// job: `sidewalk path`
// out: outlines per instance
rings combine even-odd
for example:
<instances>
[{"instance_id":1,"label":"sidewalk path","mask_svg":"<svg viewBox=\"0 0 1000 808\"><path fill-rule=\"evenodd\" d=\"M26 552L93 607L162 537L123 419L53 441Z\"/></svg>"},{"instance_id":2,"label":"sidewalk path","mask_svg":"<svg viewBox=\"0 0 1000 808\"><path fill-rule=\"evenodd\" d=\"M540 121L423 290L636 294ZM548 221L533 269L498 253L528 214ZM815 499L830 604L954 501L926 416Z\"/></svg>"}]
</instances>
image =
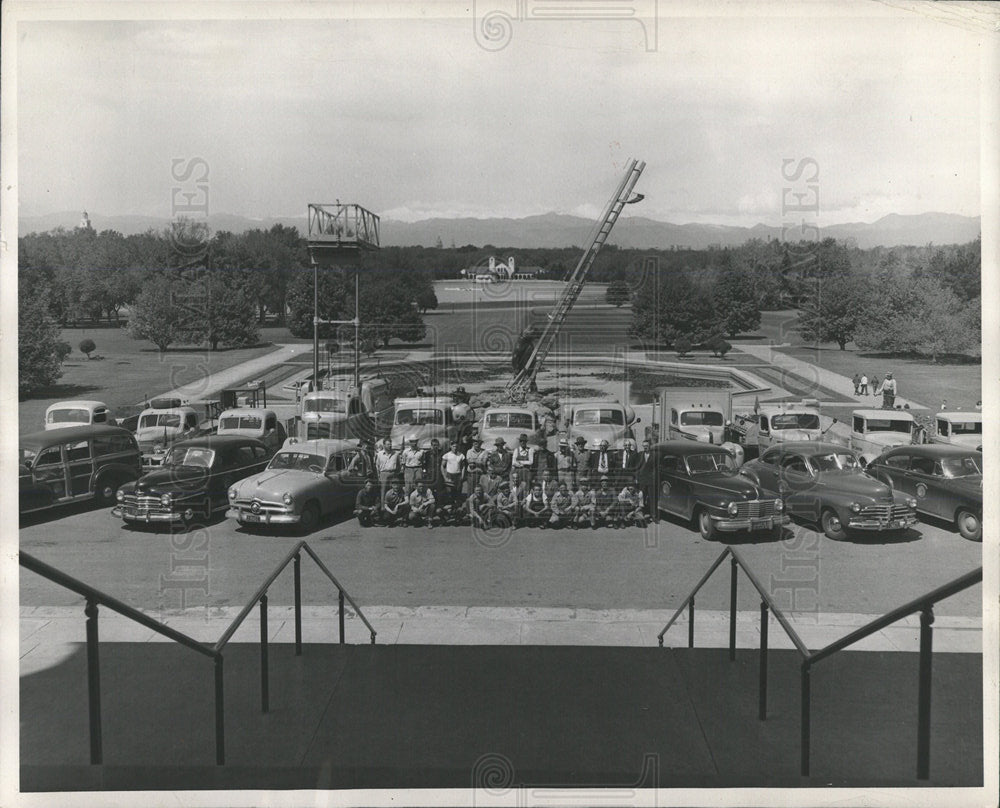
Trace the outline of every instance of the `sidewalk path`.
<instances>
[{"instance_id":1,"label":"sidewalk path","mask_svg":"<svg viewBox=\"0 0 1000 808\"><path fill-rule=\"evenodd\" d=\"M564 608L431 606L403 607L376 605L361 607L378 634L375 642L380 645L553 645L657 647L657 636L674 612L668 610L595 610ZM85 621L82 601L80 607L22 607L20 611L20 676L57 665L85 640ZM789 621L810 649L818 649L876 618L876 614L789 612ZM145 611L150 617L205 643L215 643L240 610L230 607L167 612ZM940 615L934 622L934 652L982 653L982 618ZM919 647L919 616L910 616L851 647L858 651L917 651ZM170 640L103 607L99 614L99 637L106 642L166 642ZM336 643L339 637L337 608L305 605L302 610L302 634L304 643ZM702 648L729 647L729 611L701 609L695 613L695 647ZM270 642L294 643L294 608L271 606L267 612ZM755 610L737 612L737 648L758 648L760 643L760 615ZM345 617L345 635L348 643L363 644L370 641L366 626L349 610ZM259 615L255 609L233 636L233 642L257 643L260 635ZM664 647L686 647L688 634L687 614L683 614L664 637ZM792 649L793 645L774 618L769 622L769 648Z\"/></svg>"},{"instance_id":2,"label":"sidewalk path","mask_svg":"<svg viewBox=\"0 0 1000 808\"><path fill-rule=\"evenodd\" d=\"M881 407L881 401L871 396L856 396L850 393L854 385L850 378L789 355L782 351L776 350L776 346L768 345L740 344L737 349L772 365L776 368L797 376L807 382L819 385L834 391L841 391L844 396L868 407L877 409ZM897 397L895 402L901 406L909 404L910 410L927 410L927 408L908 399Z\"/></svg>"}]
</instances>

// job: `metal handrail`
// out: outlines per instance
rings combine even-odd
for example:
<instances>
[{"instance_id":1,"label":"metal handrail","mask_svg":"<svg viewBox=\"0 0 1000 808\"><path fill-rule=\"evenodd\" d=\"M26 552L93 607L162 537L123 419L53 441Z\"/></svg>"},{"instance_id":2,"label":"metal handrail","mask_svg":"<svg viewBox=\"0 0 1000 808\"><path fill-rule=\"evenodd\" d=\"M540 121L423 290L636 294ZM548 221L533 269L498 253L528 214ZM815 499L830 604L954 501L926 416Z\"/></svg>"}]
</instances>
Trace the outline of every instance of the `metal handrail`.
<instances>
[{"instance_id":1,"label":"metal handrail","mask_svg":"<svg viewBox=\"0 0 1000 808\"><path fill-rule=\"evenodd\" d=\"M302 655L300 551L305 550L338 589L339 643L345 644L345 600L369 630L371 644L375 644L377 633L355 602L306 541L299 541L285 556L226 629L215 644L211 646L154 620L135 608L51 566L24 552L19 553L19 563L26 568L86 598L86 626L88 669L88 691L91 764L99 764L103 761L100 695L98 616L98 605L104 605L127 618L214 660L216 763L222 766L225 762L224 696L224 657L222 651L253 608L259 604L260 612L261 692L262 712L269 712L269 685L267 620L268 590L289 563L294 563L295 655Z\"/></svg>"},{"instance_id":2,"label":"metal handrail","mask_svg":"<svg viewBox=\"0 0 1000 808\"><path fill-rule=\"evenodd\" d=\"M736 549L727 547L714 562L658 635L658 643L662 647L665 634L687 607L689 612L689 628L688 646L694 648L694 615L695 595L729 555L732 560L730 602L730 635L729 650L730 660L735 660L736 640L736 614L737 568L742 568L761 597L761 629L759 687L759 720L766 720L768 631L768 611L772 612L803 658L801 664L800 770L803 777L809 776L811 707L810 678L812 665L852 645L878 631L914 613L921 613L919 665L917 769L917 779L929 779L932 627L934 621L933 604L982 582L984 570L980 567L895 608L835 641L812 653L765 590L755 574Z\"/></svg>"}]
</instances>

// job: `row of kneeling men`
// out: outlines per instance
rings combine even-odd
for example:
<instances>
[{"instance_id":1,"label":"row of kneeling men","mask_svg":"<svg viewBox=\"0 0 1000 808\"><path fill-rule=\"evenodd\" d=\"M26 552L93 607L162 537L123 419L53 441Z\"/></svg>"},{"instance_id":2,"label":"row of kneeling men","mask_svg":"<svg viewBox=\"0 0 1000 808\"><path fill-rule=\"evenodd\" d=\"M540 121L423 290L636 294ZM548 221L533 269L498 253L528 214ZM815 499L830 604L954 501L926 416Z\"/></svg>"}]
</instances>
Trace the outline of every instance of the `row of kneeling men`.
<instances>
[{"instance_id":1,"label":"row of kneeling men","mask_svg":"<svg viewBox=\"0 0 1000 808\"><path fill-rule=\"evenodd\" d=\"M512 486L508 481L501 482L494 494L488 494L482 485L477 483L468 497L452 486L437 495L425 481L418 482L408 494L401 479L397 477L382 497L373 481L368 481L357 496L354 512L362 526L404 524L468 524L484 528L499 526L574 527L597 526L621 527L628 525L645 526L648 520L643 495L632 480L619 489L611 487L611 481L605 476L593 487L585 477L573 491L566 482L555 482L547 490L539 481Z\"/></svg>"}]
</instances>

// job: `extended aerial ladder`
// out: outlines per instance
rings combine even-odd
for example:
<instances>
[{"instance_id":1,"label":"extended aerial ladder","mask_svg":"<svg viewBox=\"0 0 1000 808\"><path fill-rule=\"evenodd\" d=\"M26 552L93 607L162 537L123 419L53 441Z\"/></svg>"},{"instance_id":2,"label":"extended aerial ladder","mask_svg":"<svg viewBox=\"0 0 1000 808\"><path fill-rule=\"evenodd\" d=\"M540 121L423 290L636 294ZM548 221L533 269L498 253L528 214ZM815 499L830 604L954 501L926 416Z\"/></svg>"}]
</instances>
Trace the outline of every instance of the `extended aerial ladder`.
<instances>
[{"instance_id":1,"label":"extended aerial ladder","mask_svg":"<svg viewBox=\"0 0 1000 808\"><path fill-rule=\"evenodd\" d=\"M646 163L632 159L614 195L608 203L601 218L596 222L588 237L589 245L574 270L542 329L527 360L506 387L505 391L511 400L517 402L523 401L544 361L553 346L562 325L581 292L586 278L600 249L604 245L624 206L641 200L644 196L636 193L633 198L632 193Z\"/></svg>"}]
</instances>

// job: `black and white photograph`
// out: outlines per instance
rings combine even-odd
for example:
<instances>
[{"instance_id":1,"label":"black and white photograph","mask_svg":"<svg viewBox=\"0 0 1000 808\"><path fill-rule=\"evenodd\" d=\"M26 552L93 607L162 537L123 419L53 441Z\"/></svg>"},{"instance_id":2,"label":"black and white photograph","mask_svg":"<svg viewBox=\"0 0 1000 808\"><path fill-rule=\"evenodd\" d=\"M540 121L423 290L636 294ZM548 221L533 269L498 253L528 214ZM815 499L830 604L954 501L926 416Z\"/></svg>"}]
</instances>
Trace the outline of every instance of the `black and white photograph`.
<instances>
[{"instance_id":1,"label":"black and white photograph","mask_svg":"<svg viewBox=\"0 0 1000 808\"><path fill-rule=\"evenodd\" d=\"M1000 387L1000 7L989 2L725 0L425 0L411 3L14 0L0 8L0 396L0 578L0 804L7 806L382 806L997 805L1000 755L997 508Z\"/></svg>"}]
</instances>

